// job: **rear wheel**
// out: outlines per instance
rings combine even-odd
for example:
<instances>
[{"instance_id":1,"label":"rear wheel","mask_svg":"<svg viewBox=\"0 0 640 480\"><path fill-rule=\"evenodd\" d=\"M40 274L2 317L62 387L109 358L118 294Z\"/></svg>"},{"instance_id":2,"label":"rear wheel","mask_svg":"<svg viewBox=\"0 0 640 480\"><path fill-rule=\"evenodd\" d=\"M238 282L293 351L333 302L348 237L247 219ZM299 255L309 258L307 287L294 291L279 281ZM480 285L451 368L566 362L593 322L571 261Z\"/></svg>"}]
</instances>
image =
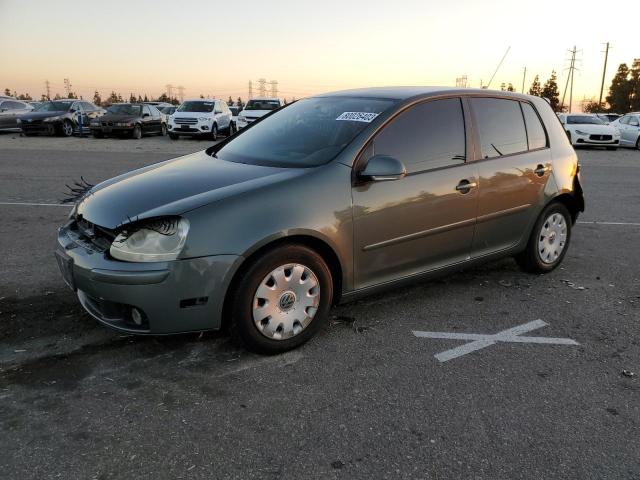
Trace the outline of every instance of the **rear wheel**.
<instances>
[{"instance_id":1,"label":"rear wheel","mask_svg":"<svg viewBox=\"0 0 640 480\"><path fill-rule=\"evenodd\" d=\"M141 139L142 137L142 130L140 125L135 125L133 130L132 133L132 138L137 139Z\"/></svg>"},{"instance_id":2,"label":"rear wheel","mask_svg":"<svg viewBox=\"0 0 640 480\"><path fill-rule=\"evenodd\" d=\"M563 204L555 202L549 205L542 211L534 227L525 250L516 256L516 260L523 270L533 273L544 273L552 271L561 263L569 246L571 234L572 218L567 208Z\"/></svg>"},{"instance_id":3,"label":"rear wheel","mask_svg":"<svg viewBox=\"0 0 640 480\"><path fill-rule=\"evenodd\" d=\"M72 122L69 120L64 120L63 124L62 125L62 134L67 137L73 136L73 132L74 128Z\"/></svg>"},{"instance_id":4,"label":"rear wheel","mask_svg":"<svg viewBox=\"0 0 640 480\"><path fill-rule=\"evenodd\" d=\"M104 133L101 131L93 131L92 134L94 138L100 139L104 138Z\"/></svg>"},{"instance_id":5,"label":"rear wheel","mask_svg":"<svg viewBox=\"0 0 640 480\"><path fill-rule=\"evenodd\" d=\"M232 335L239 339L250 350L265 354L274 354L293 349L306 342L320 329L327 319L333 296L333 287L330 270L321 256L309 248L298 245L289 245L280 247L267 252L249 265L241 274L242 281L235 284L235 290L231 292Z\"/></svg>"}]
</instances>

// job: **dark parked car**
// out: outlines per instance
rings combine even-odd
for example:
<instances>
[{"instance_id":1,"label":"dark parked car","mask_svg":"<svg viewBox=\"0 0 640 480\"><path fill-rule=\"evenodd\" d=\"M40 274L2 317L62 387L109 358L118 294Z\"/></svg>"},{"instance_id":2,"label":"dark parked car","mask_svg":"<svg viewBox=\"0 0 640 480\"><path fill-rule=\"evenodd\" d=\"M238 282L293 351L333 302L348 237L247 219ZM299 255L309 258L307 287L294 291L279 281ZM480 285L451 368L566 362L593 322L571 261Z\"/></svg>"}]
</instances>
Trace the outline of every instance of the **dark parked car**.
<instances>
[{"instance_id":1,"label":"dark parked car","mask_svg":"<svg viewBox=\"0 0 640 480\"><path fill-rule=\"evenodd\" d=\"M155 134L166 135L166 126L158 109L151 105L143 104L122 103L108 106L106 114L92 121L90 125L92 134L96 138L102 138L109 135L120 136L127 136L138 139L147 134Z\"/></svg>"},{"instance_id":2,"label":"dark parked car","mask_svg":"<svg viewBox=\"0 0 640 480\"><path fill-rule=\"evenodd\" d=\"M11 129L18 129L19 127L17 120L21 115L31 112L34 108L27 103L18 100L8 99L0 99L0 130Z\"/></svg>"},{"instance_id":3,"label":"dark parked car","mask_svg":"<svg viewBox=\"0 0 640 480\"><path fill-rule=\"evenodd\" d=\"M91 120L100 116L105 111L90 102L74 99L64 99L45 102L30 113L20 116L18 122L23 133L27 136L42 133L50 135L58 135L71 136L78 130L80 119L82 119L83 130L88 128Z\"/></svg>"},{"instance_id":4,"label":"dark parked car","mask_svg":"<svg viewBox=\"0 0 640 480\"><path fill-rule=\"evenodd\" d=\"M560 265L569 247L572 227L584 205L576 154L549 103L540 97L484 90L407 87L353 90L308 97L275 111L209 149L126 173L87 190L75 206L66 225L59 230L57 258L63 277L77 294L83 307L101 323L126 333L161 334L222 328L224 320L248 348L266 353L282 352L302 344L322 328L332 304L505 256L514 256L524 271L548 273Z\"/></svg>"}]
</instances>

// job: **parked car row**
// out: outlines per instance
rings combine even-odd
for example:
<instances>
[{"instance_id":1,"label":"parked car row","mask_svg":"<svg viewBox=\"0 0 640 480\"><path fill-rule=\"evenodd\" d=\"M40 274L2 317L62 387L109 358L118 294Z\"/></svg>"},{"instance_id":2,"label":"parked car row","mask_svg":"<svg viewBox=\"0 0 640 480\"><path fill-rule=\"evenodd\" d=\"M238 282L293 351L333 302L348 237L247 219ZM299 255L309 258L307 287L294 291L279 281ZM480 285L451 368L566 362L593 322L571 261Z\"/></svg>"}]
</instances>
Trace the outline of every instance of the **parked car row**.
<instances>
[{"instance_id":1,"label":"parked car row","mask_svg":"<svg viewBox=\"0 0 640 480\"><path fill-rule=\"evenodd\" d=\"M564 113L557 115L564 128L566 133L573 146L600 146L614 151L620 146L640 148L640 112L633 112L622 116L615 114L568 114Z\"/></svg>"}]
</instances>

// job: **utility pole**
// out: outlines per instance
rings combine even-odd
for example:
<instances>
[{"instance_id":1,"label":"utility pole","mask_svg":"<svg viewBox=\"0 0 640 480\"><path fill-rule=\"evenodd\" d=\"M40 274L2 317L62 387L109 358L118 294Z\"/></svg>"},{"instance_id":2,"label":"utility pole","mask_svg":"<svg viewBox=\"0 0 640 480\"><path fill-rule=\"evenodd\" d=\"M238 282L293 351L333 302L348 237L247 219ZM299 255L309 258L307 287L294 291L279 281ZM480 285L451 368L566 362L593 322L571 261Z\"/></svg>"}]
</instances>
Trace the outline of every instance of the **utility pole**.
<instances>
[{"instance_id":1,"label":"utility pole","mask_svg":"<svg viewBox=\"0 0 640 480\"><path fill-rule=\"evenodd\" d=\"M572 54L569 68L569 72L562 99L561 106L561 110L564 106L564 101L566 96L567 88L569 88L570 92L569 105L569 114L572 110L572 98L574 78L574 73L576 69L575 64L577 49L575 45L573 49L567 51ZM569 87L570 83L570 89Z\"/></svg>"},{"instance_id":2,"label":"utility pole","mask_svg":"<svg viewBox=\"0 0 640 480\"><path fill-rule=\"evenodd\" d=\"M278 94L278 82L274 80L273 80L269 82L270 88L270 94L273 98L277 98Z\"/></svg>"},{"instance_id":3,"label":"utility pole","mask_svg":"<svg viewBox=\"0 0 640 480\"><path fill-rule=\"evenodd\" d=\"M524 69L522 85L522 89L521 93L523 93L524 95L525 84L527 69L525 65Z\"/></svg>"},{"instance_id":4,"label":"utility pole","mask_svg":"<svg viewBox=\"0 0 640 480\"><path fill-rule=\"evenodd\" d=\"M64 78L64 84L67 98L69 98L69 97L71 90L72 84L71 86L70 79L68 78Z\"/></svg>"},{"instance_id":5,"label":"utility pole","mask_svg":"<svg viewBox=\"0 0 640 480\"><path fill-rule=\"evenodd\" d=\"M598 105L600 109L602 105L602 101L604 85L606 72L608 57L608 52L610 48L610 45L608 41L606 44L605 52L605 57L603 71L601 87Z\"/></svg>"},{"instance_id":6,"label":"utility pole","mask_svg":"<svg viewBox=\"0 0 640 480\"><path fill-rule=\"evenodd\" d=\"M173 90L174 86L172 84L168 84L166 85L167 95L169 98L171 100L173 96Z\"/></svg>"},{"instance_id":7,"label":"utility pole","mask_svg":"<svg viewBox=\"0 0 640 480\"><path fill-rule=\"evenodd\" d=\"M51 99L50 94L50 83L47 78L47 80L45 80L45 86L47 95L47 99L49 100Z\"/></svg>"},{"instance_id":8,"label":"utility pole","mask_svg":"<svg viewBox=\"0 0 640 480\"><path fill-rule=\"evenodd\" d=\"M248 83L248 99L251 99L253 96L253 85L251 79Z\"/></svg>"},{"instance_id":9,"label":"utility pole","mask_svg":"<svg viewBox=\"0 0 640 480\"><path fill-rule=\"evenodd\" d=\"M495 76L505 59L510 50L510 45L505 52L503 56L495 70L486 87L487 88L489 88Z\"/></svg>"},{"instance_id":10,"label":"utility pole","mask_svg":"<svg viewBox=\"0 0 640 480\"><path fill-rule=\"evenodd\" d=\"M181 103L184 102L184 93L185 87L184 87L180 85L180 86L177 87L178 92L178 96L180 100Z\"/></svg>"}]
</instances>

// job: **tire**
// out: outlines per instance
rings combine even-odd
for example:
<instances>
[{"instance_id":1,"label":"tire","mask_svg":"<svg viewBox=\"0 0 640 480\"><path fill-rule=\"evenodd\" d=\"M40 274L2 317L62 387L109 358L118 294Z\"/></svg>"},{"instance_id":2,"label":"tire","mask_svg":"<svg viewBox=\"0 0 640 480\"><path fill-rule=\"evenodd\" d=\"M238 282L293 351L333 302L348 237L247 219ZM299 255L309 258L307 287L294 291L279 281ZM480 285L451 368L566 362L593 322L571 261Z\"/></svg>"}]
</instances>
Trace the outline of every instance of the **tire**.
<instances>
[{"instance_id":1,"label":"tire","mask_svg":"<svg viewBox=\"0 0 640 480\"><path fill-rule=\"evenodd\" d=\"M231 334L249 350L263 354L277 354L296 348L314 336L327 320L333 297L333 285L331 272L326 263L318 253L306 247L298 245L285 245L268 251L253 261L239 273L240 281L234 283L230 292ZM273 296L270 301L260 296L260 292ZM305 279L301 284L296 278Z\"/></svg>"},{"instance_id":2,"label":"tire","mask_svg":"<svg viewBox=\"0 0 640 480\"><path fill-rule=\"evenodd\" d=\"M636 142L636 146L635 144L636 149L640 150L640 138L639 136Z\"/></svg>"},{"instance_id":3,"label":"tire","mask_svg":"<svg viewBox=\"0 0 640 480\"><path fill-rule=\"evenodd\" d=\"M166 124L162 123L161 126L160 136L166 136L167 132L167 128Z\"/></svg>"},{"instance_id":4,"label":"tire","mask_svg":"<svg viewBox=\"0 0 640 480\"><path fill-rule=\"evenodd\" d=\"M169 138L172 140L177 140L179 139L179 135L173 133L169 133Z\"/></svg>"},{"instance_id":5,"label":"tire","mask_svg":"<svg viewBox=\"0 0 640 480\"><path fill-rule=\"evenodd\" d=\"M131 135L132 138L138 140L142 138L142 130L140 125L135 125Z\"/></svg>"},{"instance_id":6,"label":"tire","mask_svg":"<svg viewBox=\"0 0 640 480\"><path fill-rule=\"evenodd\" d=\"M104 133L101 131L96 131L92 132L93 137L97 139L101 139L104 138Z\"/></svg>"},{"instance_id":7,"label":"tire","mask_svg":"<svg viewBox=\"0 0 640 480\"><path fill-rule=\"evenodd\" d=\"M73 123L69 120L64 120L62 126L61 131L63 136L67 137L71 137L73 134L74 126L73 128Z\"/></svg>"},{"instance_id":8,"label":"tire","mask_svg":"<svg viewBox=\"0 0 640 480\"><path fill-rule=\"evenodd\" d=\"M546 273L555 269L562 261L569 247L571 237L572 221L571 214L565 206L558 202L553 202L542 211L535 224L525 250L515 257L517 262L522 269L531 273Z\"/></svg>"},{"instance_id":9,"label":"tire","mask_svg":"<svg viewBox=\"0 0 640 480\"><path fill-rule=\"evenodd\" d=\"M215 122L212 126L212 129L210 135L211 139L215 141L218 137L218 128L216 123Z\"/></svg>"},{"instance_id":10,"label":"tire","mask_svg":"<svg viewBox=\"0 0 640 480\"><path fill-rule=\"evenodd\" d=\"M230 124L228 130L227 136L232 136L235 132L235 127L233 123L234 122L230 122Z\"/></svg>"},{"instance_id":11,"label":"tire","mask_svg":"<svg viewBox=\"0 0 640 480\"><path fill-rule=\"evenodd\" d=\"M35 136L36 134L32 132L24 132L23 130L22 134L23 136L28 137Z\"/></svg>"}]
</instances>

